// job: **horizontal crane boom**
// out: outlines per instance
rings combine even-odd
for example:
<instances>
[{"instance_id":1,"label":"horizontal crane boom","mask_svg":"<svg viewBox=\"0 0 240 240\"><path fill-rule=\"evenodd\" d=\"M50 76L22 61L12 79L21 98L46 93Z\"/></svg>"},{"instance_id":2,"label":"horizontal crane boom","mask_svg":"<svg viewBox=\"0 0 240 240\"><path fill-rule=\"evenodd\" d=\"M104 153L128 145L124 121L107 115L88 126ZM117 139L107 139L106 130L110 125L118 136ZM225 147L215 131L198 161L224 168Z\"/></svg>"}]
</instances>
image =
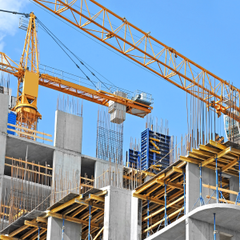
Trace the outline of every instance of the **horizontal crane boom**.
<instances>
[{"instance_id":1,"label":"horizontal crane boom","mask_svg":"<svg viewBox=\"0 0 240 240\"><path fill-rule=\"evenodd\" d=\"M152 107L136 101L130 99L115 95L115 94L100 90L96 90L74 83L61 79L57 77L54 77L48 74L40 74L39 81L39 85L52 89L77 97L93 102L97 103L104 106L109 106L109 100L126 106L126 112L139 117L143 117L150 113L151 113ZM0 53L0 57L4 56L5 61L0 63L0 70L14 75L20 78L24 76L24 71L15 63L18 67L11 66L11 62L14 63L8 56L3 53ZM5 60L8 59L8 61Z\"/></svg>"},{"instance_id":2,"label":"horizontal crane boom","mask_svg":"<svg viewBox=\"0 0 240 240\"><path fill-rule=\"evenodd\" d=\"M32 0L88 34L149 70L176 86L200 100L213 109L220 116L222 113L240 122L240 117L232 112L240 112L240 97L239 99L240 90L228 82L224 80L197 64L172 48L166 45L150 35L150 33L145 32L127 21L126 19L119 16L94 0L86 1L80 1L73 0L68 2L60 0Z\"/></svg>"}]
</instances>

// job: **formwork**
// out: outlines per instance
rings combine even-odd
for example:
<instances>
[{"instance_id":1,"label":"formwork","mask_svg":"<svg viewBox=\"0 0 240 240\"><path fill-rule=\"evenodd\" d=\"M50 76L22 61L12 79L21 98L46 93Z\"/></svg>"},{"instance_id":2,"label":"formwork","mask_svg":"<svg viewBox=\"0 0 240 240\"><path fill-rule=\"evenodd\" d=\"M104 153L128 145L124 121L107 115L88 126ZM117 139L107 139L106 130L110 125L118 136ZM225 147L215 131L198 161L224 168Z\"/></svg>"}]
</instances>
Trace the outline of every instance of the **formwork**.
<instances>
[{"instance_id":1,"label":"formwork","mask_svg":"<svg viewBox=\"0 0 240 240\"><path fill-rule=\"evenodd\" d=\"M141 135L141 169L145 170L150 168L151 165L155 165L157 163L161 165L161 169L163 169L169 166L170 158L169 151L170 153L171 138L170 136L156 132L153 131L148 128L142 132Z\"/></svg>"},{"instance_id":2,"label":"formwork","mask_svg":"<svg viewBox=\"0 0 240 240\"><path fill-rule=\"evenodd\" d=\"M52 217L62 220L62 228L64 233L64 221L80 224L82 227L81 239L85 239L88 235L89 232L92 239L96 240L101 238L103 231L104 207L104 196L108 191L102 191L98 189L92 189L84 193L79 195L74 193L70 193L47 209L47 211L40 211L35 209L26 215L22 216L3 230L1 232L0 239L32 239L30 240L38 239L45 240L47 236L48 217Z\"/></svg>"},{"instance_id":3,"label":"formwork","mask_svg":"<svg viewBox=\"0 0 240 240\"><path fill-rule=\"evenodd\" d=\"M205 205L218 203L220 207L226 204L232 204L240 207L240 192L230 189L230 184L229 179L233 176L238 178L240 190L240 163L240 145L229 142L223 144L210 140L208 144L204 145L200 145L198 149L194 149L185 156L180 156L179 160L157 174L152 178L135 189L133 196L142 200L142 239L144 239L163 229L187 214L197 207ZM187 165L190 164L197 165L199 176L198 184L195 188L199 189L198 194L190 191L190 193L186 186L190 184L190 177L186 175L188 171ZM210 169L213 178L216 184L209 184L203 183L203 177L202 172L206 169ZM190 207L189 200L196 195L196 199L192 199L193 204ZM212 216L212 224L216 224L214 222L215 217ZM188 209L186 205L188 201Z\"/></svg>"}]
</instances>

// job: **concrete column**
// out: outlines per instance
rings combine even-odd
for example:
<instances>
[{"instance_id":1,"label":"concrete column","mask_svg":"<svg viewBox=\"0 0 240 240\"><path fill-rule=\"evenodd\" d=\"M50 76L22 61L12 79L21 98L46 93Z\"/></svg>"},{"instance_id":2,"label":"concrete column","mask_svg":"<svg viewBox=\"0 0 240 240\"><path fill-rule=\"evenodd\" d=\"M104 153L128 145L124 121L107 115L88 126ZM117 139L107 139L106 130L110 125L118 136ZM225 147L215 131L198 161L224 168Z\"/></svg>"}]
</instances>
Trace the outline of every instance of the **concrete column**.
<instances>
[{"instance_id":1,"label":"concrete column","mask_svg":"<svg viewBox=\"0 0 240 240\"><path fill-rule=\"evenodd\" d=\"M195 164L187 163L186 168L186 214L190 212L192 209L195 203L199 197L199 167Z\"/></svg>"},{"instance_id":2,"label":"concrete column","mask_svg":"<svg viewBox=\"0 0 240 240\"><path fill-rule=\"evenodd\" d=\"M232 190L238 192L239 192L239 181L238 177L232 176L231 177L229 180L230 190ZM231 194L230 195L230 201L234 201L235 203L237 196L238 195Z\"/></svg>"},{"instance_id":3,"label":"concrete column","mask_svg":"<svg viewBox=\"0 0 240 240\"><path fill-rule=\"evenodd\" d=\"M67 113L57 110L55 113L55 129L54 144L57 148L64 149L81 153L82 151L82 125L83 121L82 117L81 117Z\"/></svg>"},{"instance_id":4,"label":"concrete column","mask_svg":"<svg viewBox=\"0 0 240 240\"><path fill-rule=\"evenodd\" d=\"M113 163L109 164L109 162L100 161L96 161L95 166L95 172L94 176L95 180L94 187L97 188L101 188L110 185L114 186L119 187L121 188L123 185L123 166L116 164Z\"/></svg>"},{"instance_id":5,"label":"concrete column","mask_svg":"<svg viewBox=\"0 0 240 240\"><path fill-rule=\"evenodd\" d=\"M0 205L2 200L3 184L4 171L5 157L6 152L7 136L7 130L8 114L8 110L9 96L4 94L0 94L0 113L1 111L0 120Z\"/></svg>"},{"instance_id":6,"label":"concrete column","mask_svg":"<svg viewBox=\"0 0 240 240\"><path fill-rule=\"evenodd\" d=\"M53 168L52 189L52 193L54 193L51 197L51 205L57 201L59 201L63 196L67 195L67 191L63 191L67 189L68 189L68 192L77 193L78 195L79 191L80 182L81 166L81 156L80 154L76 154L72 152L63 151L59 150L55 150L53 156Z\"/></svg>"},{"instance_id":7,"label":"concrete column","mask_svg":"<svg viewBox=\"0 0 240 240\"><path fill-rule=\"evenodd\" d=\"M104 229L103 240L117 240L130 239L131 233L131 204L132 192L128 190L116 188L117 187L115 187L110 186L105 188L108 192L105 197L104 218Z\"/></svg>"},{"instance_id":8,"label":"concrete column","mask_svg":"<svg viewBox=\"0 0 240 240\"><path fill-rule=\"evenodd\" d=\"M141 240L142 232L142 200L138 199L139 198L132 197L131 202L131 240Z\"/></svg>"},{"instance_id":9,"label":"concrete column","mask_svg":"<svg viewBox=\"0 0 240 240\"><path fill-rule=\"evenodd\" d=\"M8 112L9 96L10 95L0 94L0 110L1 114L0 119L0 132L2 133L6 133L7 131Z\"/></svg>"},{"instance_id":10,"label":"concrete column","mask_svg":"<svg viewBox=\"0 0 240 240\"><path fill-rule=\"evenodd\" d=\"M94 183L94 187L97 188L105 187L104 184L103 180L106 180L107 183L106 175L107 177L107 173L106 173L109 168L109 163L106 161L107 162L97 161L95 163L95 170L94 177L95 181Z\"/></svg>"},{"instance_id":11,"label":"concrete column","mask_svg":"<svg viewBox=\"0 0 240 240\"><path fill-rule=\"evenodd\" d=\"M63 220L51 217L48 217L47 236L47 240L58 240L62 239L62 234ZM64 240L81 240L82 230L82 225L80 224L75 223L71 222L65 220L64 223Z\"/></svg>"},{"instance_id":12,"label":"concrete column","mask_svg":"<svg viewBox=\"0 0 240 240\"><path fill-rule=\"evenodd\" d=\"M212 185L212 186L216 186L216 175L215 171L208 168L202 168L202 172L203 184ZM212 203L216 203L216 200L210 200L206 198L206 195L210 195L211 196L214 190L210 190L207 188L203 187L202 190L203 188L203 192L202 194L204 198L205 203L207 203L209 200L209 204ZM212 195L215 197L216 197L216 194Z\"/></svg>"},{"instance_id":13,"label":"concrete column","mask_svg":"<svg viewBox=\"0 0 240 240\"><path fill-rule=\"evenodd\" d=\"M186 213L190 212L193 208L194 204L196 203L195 207L194 208L198 207L200 204L199 200L200 192L200 173L199 166L195 164L189 163L187 163L186 170ZM207 184L215 186L216 184L215 175L215 171L203 167L202 170L202 180L203 184ZM205 195L211 195L213 190L209 190L209 189L203 187L202 190L202 196L205 202L205 203L209 201L208 200ZM214 203L217 201L213 200L210 200L209 203Z\"/></svg>"}]
</instances>

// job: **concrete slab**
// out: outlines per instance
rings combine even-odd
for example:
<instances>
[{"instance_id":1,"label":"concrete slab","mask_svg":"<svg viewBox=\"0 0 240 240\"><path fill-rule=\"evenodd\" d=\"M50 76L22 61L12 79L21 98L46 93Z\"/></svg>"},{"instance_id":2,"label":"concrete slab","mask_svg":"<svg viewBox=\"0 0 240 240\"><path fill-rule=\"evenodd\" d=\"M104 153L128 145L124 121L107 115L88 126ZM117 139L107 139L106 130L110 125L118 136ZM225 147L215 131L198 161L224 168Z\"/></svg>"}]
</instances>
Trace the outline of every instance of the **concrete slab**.
<instances>
[{"instance_id":1,"label":"concrete slab","mask_svg":"<svg viewBox=\"0 0 240 240\"><path fill-rule=\"evenodd\" d=\"M75 198L80 196L81 195L79 194L73 193L69 193L57 202L50 206L47 210L51 210ZM102 190L99 189L93 188L89 190L83 194L80 194L83 195L83 197L89 196L89 194L94 194Z\"/></svg>"},{"instance_id":2,"label":"concrete slab","mask_svg":"<svg viewBox=\"0 0 240 240\"><path fill-rule=\"evenodd\" d=\"M218 233L222 232L236 237L231 240L240 239L240 206L233 205L229 204L208 204L195 209L185 216L182 217L161 230L155 233L145 240L168 240L172 239L176 240L185 240L183 239L192 240L207 240L212 239L213 235L213 224L214 220L213 213L216 213L216 218ZM220 240L219 233L217 240Z\"/></svg>"},{"instance_id":3,"label":"concrete slab","mask_svg":"<svg viewBox=\"0 0 240 240\"><path fill-rule=\"evenodd\" d=\"M23 216L22 216L15 221L9 225L4 229L0 232L2 234L8 234L12 232L20 227L24 225L24 221L26 220L31 221L29 220L37 219L35 218L43 215L44 215L44 211L34 210L29 213ZM18 237L18 235L14 236L17 237Z\"/></svg>"},{"instance_id":4,"label":"concrete slab","mask_svg":"<svg viewBox=\"0 0 240 240\"><path fill-rule=\"evenodd\" d=\"M185 221L187 217L185 216L183 216L176 221L163 228L163 229L155 233L146 239L147 240L185 240Z\"/></svg>"},{"instance_id":5,"label":"concrete slab","mask_svg":"<svg viewBox=\"0 0 240 240\"><path fill-rule=\"evenodd\" d=\"M195 209L188 214L188 217L211 224L213 224L213 213L216 213L217 225L235 231L239 231L240 229L240 206L229 204L220 203L218 204L210 204L199 207Z\"/></svg>"},{"instance_id":6,"label":"concrete slab","mask_svg":"<svg viewBox=\"0 0 240 240\"><path fill-rule=\"evenodd\" d=\"M214 225L209 223L191 218L188 218L187 221L186 240L210 240L214 239ZM222 227L217 224L216 227L216 240L239 240L240 238L240 232L235 231Z\"/></svg>"},{"instance_id":7,"label":"concrete slab","mask_svg":"<svg viewBox=\"0 0 240 240\"><path fill-rule=\"evenodd\" d=\"M11 135L7 135L7 139L6 156L10 157L17 158L25 159L26 155L26 150L28 146L28 161L35 161L35 163L37 163L44 164L46 160L52 167L53 157L53 153L55 149L55 147L41 143L31 140Z\"/></svg>"}]
</instances>

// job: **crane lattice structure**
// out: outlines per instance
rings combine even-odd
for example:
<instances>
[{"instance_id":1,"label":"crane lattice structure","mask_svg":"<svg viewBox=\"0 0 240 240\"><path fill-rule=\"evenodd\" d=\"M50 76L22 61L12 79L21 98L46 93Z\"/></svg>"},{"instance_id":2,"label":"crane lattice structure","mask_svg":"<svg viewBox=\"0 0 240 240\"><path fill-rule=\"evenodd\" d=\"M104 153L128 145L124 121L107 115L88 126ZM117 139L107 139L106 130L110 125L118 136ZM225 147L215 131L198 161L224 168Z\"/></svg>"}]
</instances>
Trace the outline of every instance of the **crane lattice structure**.
<instances>
[{"instance_id":1,"label":"crane lattice structure","mask_svg":"<svg viewBox=\"0 0 240 240\"><path fill-rule=\"evenodd\" d=\"M70 1L54 0L32 0L61 18L95 38L137 63L173 84L186 92L199 99L207 105L207 107L213 110L220 116L224 114L237 121L240 122L239 111L240 113L240 97L239 99L240 90L231 84L197 64L172 48L166 45L134 25L127 21L126 17L121 17L94 0L74 0Z\"/></svg>"},{"instance_id":2,"label":"crane lattice structure","mask_svg":"<svg viewBox=\"0 0 240 240\"><path fill-rule=\"evenodd\" d=\"M32 138L28 129L32 130L36 130L38 120L42 118L41 114L38 111L37 105L38 93L38 89L39 85L90 101L105 106L109 106L109 102L112 101L126 106L126 112L139 117L143 117L152 112L152 107L148 104L144 103L101 90L96 90L47 74L39 72L39 54L36 21L36 16L32 13L26 16L29 17L29 22L22 55L19 65L4 53L0 51L0 70L13 75L18 78L18 84L17 101L16 105L12 110L17 113L17 124L22 132L21 137Z\"/></svg>"}]
</instances>

